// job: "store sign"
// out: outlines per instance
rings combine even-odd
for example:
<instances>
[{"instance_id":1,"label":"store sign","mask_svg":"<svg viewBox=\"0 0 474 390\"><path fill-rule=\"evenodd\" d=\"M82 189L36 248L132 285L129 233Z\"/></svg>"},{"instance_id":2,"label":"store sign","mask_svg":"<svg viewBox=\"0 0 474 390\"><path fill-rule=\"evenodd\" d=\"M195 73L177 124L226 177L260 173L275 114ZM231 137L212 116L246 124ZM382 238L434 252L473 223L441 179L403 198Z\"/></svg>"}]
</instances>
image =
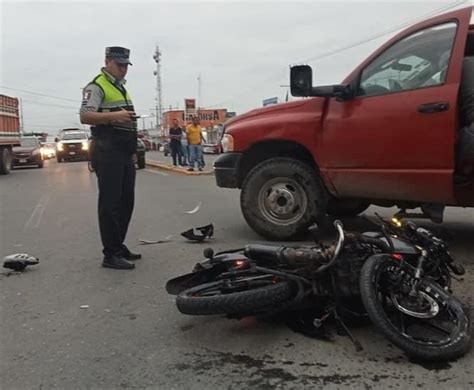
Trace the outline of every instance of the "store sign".
<instances>
[{"instance_id":1,"label":"store sign","mask_svg":"<svg viewBox=\"0 0 474 390\"><path fill-rule=\"evenodd\" d=\"M196 100L194 99L185 99L185 111L188 113L194 113L196 109Z\"/></svg>"}]
</instances>

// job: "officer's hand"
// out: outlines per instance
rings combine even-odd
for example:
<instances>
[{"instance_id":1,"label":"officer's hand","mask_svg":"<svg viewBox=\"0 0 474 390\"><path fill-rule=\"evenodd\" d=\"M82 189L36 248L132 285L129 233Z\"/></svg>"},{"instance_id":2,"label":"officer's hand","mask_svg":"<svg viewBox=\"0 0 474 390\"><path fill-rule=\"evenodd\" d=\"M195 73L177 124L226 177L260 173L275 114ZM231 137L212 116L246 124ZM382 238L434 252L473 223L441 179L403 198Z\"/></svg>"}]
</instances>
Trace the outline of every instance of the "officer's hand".
<instances>
[{"instance_id":1,"label":"officer's hand","mask_svg":"<svg viewBox=\"0 0 474 390\"><path fill-rule=\"evenodd\" d=\"M135 115L135 112L122 109L121 111L114 112L114 117L113 122L120 123L127 123L132 121Z\"/></svg>"}]
</instances>

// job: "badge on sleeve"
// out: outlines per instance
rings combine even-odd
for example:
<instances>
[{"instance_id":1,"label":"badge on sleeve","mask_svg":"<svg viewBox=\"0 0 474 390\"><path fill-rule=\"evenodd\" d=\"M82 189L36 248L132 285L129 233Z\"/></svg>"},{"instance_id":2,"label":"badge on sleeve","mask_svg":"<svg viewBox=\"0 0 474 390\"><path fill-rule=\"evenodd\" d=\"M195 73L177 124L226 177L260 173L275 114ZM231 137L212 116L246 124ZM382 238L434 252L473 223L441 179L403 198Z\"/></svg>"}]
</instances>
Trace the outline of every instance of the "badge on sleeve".
<instances>
[{"instance_id":1,"label":"badge on sleeve","mask_svg":"<svg viewBox=\"0 0 474 390\"><path fill-rule=\"evenodd\" d=\"M83 95L83 100L88 101L91 97L91 90L84 90Z\"/></svg>"}]
</instances>

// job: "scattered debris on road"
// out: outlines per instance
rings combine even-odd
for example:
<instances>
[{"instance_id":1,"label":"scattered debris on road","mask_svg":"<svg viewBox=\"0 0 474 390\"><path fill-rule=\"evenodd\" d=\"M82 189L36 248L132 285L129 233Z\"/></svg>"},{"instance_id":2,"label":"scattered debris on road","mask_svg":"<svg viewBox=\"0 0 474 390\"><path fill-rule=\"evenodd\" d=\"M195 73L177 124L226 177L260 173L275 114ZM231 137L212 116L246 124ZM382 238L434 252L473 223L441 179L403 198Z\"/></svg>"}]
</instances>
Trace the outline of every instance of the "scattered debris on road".
<instances>
[{"instance_id":1,"label":"scattered debris on road","mask_svg":"<svg viewBox=\"0 0 474 390\"><path fill-rule=\"evenodd\" d=\"M214 228L213 224L209 224L204 226L189 229L181 233L181 235L189 240L199 242L201 242L208 238L210 239L213 238Z\"/></svg>"},{"instance_id":2,"label":"scattered debris on road","mask_svg":"<svg viewBox=\"0 0 474 390\"><path fill-rule=\"evenodd\" d=\"M191 210L184 212L187 214L193 214L197 213L200 209L202 205L202 202L199 202L196 207Z\"/></svg>"},{"instance_id":3,"label":"scattered debris on road","mask_svg":"<svg viewBox=\"0 0 474 390\"><path fill-rule=\"evenodd\" d=\"M153 240L149 240L141 239L139 238L138 240L141 245L158 244L171 242L172 235L169 236L168 235L165 239Z\"/></svg>"},{"instance_id":4,"label":"scattered debris on road","mask_svg":"<svg viewBox=\"0 0 474 390\"><path fill-rule=\"evenodd\" d=\"M31 265L35 265L39 263L39 259L35 257L31 256L27 254L22 254L18 253L20 254L15 254L4 257L3 267L15 271L20 272L24 271L27 266Z\"/></svg>"}]
</instances>

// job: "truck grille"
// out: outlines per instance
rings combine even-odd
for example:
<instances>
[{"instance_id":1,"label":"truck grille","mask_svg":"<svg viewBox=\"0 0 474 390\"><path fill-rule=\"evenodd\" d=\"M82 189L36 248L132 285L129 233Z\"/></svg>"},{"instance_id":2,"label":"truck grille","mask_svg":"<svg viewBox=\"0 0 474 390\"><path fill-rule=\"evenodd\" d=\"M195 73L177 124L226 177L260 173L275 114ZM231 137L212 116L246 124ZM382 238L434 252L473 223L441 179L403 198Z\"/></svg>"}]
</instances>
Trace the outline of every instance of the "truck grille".
<instances>
[{"instance_id":1,"label":"truck grille","mask_svg":"<svg viewBox=\"0 0 474 390\"><path fill-rule=\"evenodd\" d=\"M66 143L68 144L63 144L64 150L67 151L81 151L82 149L82 143Z\"/></svg>"}]
</instances>

